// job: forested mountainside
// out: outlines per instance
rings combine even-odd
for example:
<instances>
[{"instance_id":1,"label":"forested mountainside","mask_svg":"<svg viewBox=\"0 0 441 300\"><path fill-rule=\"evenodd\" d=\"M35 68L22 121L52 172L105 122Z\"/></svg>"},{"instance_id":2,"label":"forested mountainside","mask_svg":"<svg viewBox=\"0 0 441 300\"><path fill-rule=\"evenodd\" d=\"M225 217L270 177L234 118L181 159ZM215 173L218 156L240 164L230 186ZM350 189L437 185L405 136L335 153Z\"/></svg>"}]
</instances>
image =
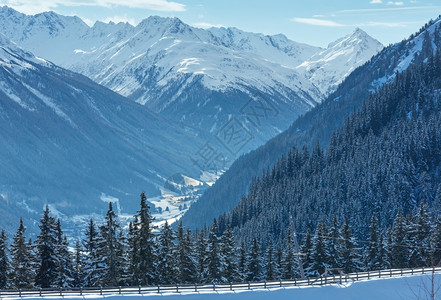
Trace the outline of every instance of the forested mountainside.
<instances>
[{"instance_id":1,"label":"forested mountainside","mask_svg":"<svg viewBox=\"0 0 441 300\"><path fill-rule=\"evenodd\" d=\"M217 223L222 232L228 223L234 230L237 237L248 242L255 236L262 241L267 241L271 238L278 242L294 224L299 232L314 229L319 221L330 225L334 216L341 222L347 217L355 235L365 240L369 233L368 225L373 215L378 218L379 228L383 231L390 225L400 209L404 216L414 210L422 202L429 206L434 218L441 210L441 75L441 53L439 49L434 56L430 56L425 62L411 66L405 72L396 74L393 82L385 85L370 97L369 101L364 103L361 109L348 118L344 126L332 135L327 150L317 143L311 154L306 147L299 149L295 147L278 161L273 168L264 175L253 180L248 193L231 212L220 217Z\"/></svg>"},{"instance_id":2,"label":"forested mountainside","mask_svg":"<svg viewBox=\"0 0 441 300\"><path fill-rule=\"evenodd\" d=\"M369 95L387 82L393 81L397 72L405 70L411 65L418 64L424 61L441 46L441 31L440 27L441 19L439 18L423 26L420 31L399 43L387 47L368 62L351 73L335 92L328 97L324 102L299 118L285 131L254 151L237 159L230 168L190 209L183 217L183 223L190 227L200 227L211 222L213 218L232 209L239 201L242 195L247 193L249 185L254 177L262 175L263 171L275 164L277 160L294 146L301 148L305 145L310 149L319 142L325 148L329 143L332 133L343 126L347 117L357 109L361 108L363 102L369 99Z\"/></svg>"}]
</instances>

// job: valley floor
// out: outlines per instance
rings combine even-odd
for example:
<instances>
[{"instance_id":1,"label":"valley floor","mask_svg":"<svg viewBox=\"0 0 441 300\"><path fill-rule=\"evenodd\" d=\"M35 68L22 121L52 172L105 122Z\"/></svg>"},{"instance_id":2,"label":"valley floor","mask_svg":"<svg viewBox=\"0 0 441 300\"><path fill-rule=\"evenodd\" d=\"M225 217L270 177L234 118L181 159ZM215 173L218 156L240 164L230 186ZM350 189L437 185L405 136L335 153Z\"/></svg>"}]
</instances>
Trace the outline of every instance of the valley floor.
<instances>
[{"instance_id":1,"label":"valley floor","mask_svg":"<svg viewBox=\"0 0 441 300\"><path fill-rule=\"evenodd\" d=\"M429 296L432 285L437 292L441 287L441 274L437 274L432 279L432 275L425 275L396 278L381 279L355 282L351 284L321 286L262 289L249 291L208 292L172 294L165 293L159 294L142 294L106 295L102 296L98 295L92 295L72 297L63 297L64 300L76 299L95 299L106 298L109 300L137 300L141 298L152 300L161 298L167 300L193 300L212 299L219 300L236 299L240 300L257 299L269 299L273 300L284 299L333 300L342 300L346 299L355 300L381 300L431 299ZM434 298L437 299L441 296L441 292L439 290ZM27 300L37 299L38 298L23 298ZM56 297L50 297L50 299L59 299Z\"/></svg>"}]
</instances>

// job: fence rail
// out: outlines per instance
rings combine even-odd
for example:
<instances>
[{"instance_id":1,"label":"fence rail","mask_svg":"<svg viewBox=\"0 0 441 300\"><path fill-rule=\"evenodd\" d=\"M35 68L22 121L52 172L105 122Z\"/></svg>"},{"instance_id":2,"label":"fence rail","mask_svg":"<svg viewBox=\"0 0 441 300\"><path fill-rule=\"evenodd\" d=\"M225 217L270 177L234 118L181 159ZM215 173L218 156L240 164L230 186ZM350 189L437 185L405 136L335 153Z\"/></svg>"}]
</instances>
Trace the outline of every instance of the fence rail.
<instances>
[{"instance_id":1,"label":"fence rail","mask_svg":"<svg viewBox=\"0 0 441 300\"><path fill-rule=\"evenodd\" d=\"M53 288L31 289L16 289L0 290L0 299L7 298L43 297L66 296L80 296L90 294L108 295L117 294L139 294L182 293L208 291L224 291L228 290L233 291L242 290L265 289L293 286L312 286L317 285L340 284L356 281L367 280L379 278L396 277L408 276L420 274L430 274L441 273L441 267L428 267L430 268L400 269L391 269L345 274L336 274L305 279L283 280L277 281L230 283L208 284L190 284L125 287L109 287L103 288L99 287L75 288L61 288L57 289Z\"/></svg>"}]
</instances>

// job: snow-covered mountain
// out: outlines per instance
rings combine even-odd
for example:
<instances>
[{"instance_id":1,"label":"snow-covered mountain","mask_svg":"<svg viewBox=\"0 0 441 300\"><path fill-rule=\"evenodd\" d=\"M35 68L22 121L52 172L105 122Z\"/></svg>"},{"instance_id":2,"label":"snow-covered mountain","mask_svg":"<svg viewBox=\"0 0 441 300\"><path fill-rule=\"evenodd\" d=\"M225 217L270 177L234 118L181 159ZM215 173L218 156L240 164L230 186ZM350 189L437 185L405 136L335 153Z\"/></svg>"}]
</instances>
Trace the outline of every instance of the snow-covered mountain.
<instances>
[{"instance_id":1,"label":"snow-covered mountain","mask_svg":"<svg viewBox=\"0 0 441 300\"><path fill-rule=\"evenodd\" d=\"M245 130L250 141L238 150L224 149L236 155L254 148L288 127L297 116L307 111L323 100L324 92L334 88L341 76L315 82L308 77L303 69L296 68L315 54L320 53L323 49L294 42L281 35L270 36L245 32L234 28L214 28L207 30L192 27L175 18L149 17L136 26L122 23L117 24L97 22L93 27L89 27L77 17L66 17L50 12L29 17L5 6L0 9L0 31L24 48L61 66L80 73L124 96L142 104L173 121L181 121L188 125L206 129L216 136L232 122ZM338 67L342 77L362 62L361 56L366 60L379 48L368 48L374 43L366 42L367 48L359 47L354 51L358 57L346 65L330 63L322 66L324 74L331 74L330 68ZM345 48L340 51L349 52L349 43L340 43L332 49L337 53L339 45ZM366 36L358 35L361 40Z\"/></svg>"},{"instance_id":2,"label":"snow-covered mountain","mask_svg":"<svg viewBox=\"0 0 441 300\"><path fill-rule=\"evenodd\" d=\"M147 108L97 84L85 76L60 68L21 49L0 33L0 215L0 227L12 233L16 228L19 216L23 216L29 226L39 219L44 205L48 203L53 211L63 218L74 220L82 216L105 211L108 201L116 202L120 213L132 214L138 209L139 193L144 190L149 195L158 195L168 177L176 173L184 173L194 178L200 178L200 170L191 159L210 137L195 129L182 124L172 123L150 112Z\"/></svg>"},{"instance_id":3,"label":"snow-covered mountain","mask_svg":"<svg viewBox=\"0 0 441 300\"><path fill-rule=\"evenodd\" d=\"M328 45L327 49L320 51L298 66L297 70L304 73L310 81L314 83L324 95L328 95L336 89L337 87L353 70L367 61L377 53L383 49L383 45L379 42L371 37L358 27L354 32Z\"/></svg>"}]
</instances>

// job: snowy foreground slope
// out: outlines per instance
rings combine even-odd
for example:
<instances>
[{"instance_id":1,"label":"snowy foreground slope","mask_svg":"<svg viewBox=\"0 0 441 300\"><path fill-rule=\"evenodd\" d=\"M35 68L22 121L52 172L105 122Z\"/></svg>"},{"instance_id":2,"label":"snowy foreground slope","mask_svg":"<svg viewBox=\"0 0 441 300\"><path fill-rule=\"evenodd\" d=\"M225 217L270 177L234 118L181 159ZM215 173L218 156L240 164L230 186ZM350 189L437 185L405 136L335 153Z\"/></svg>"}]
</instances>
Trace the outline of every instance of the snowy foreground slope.
<instances>
[{"instance_id":1,"label":"snowy foreground slope","mask_svg":"<svg viewBox=\"0 0 441 300\"><path fill-rule=\"evenodd\" d=\"M415 276L396 278L391 278L357 282L338 285L299 287L278 288L240 291L185 293L179 294L168 293L156 294L144 294L106 295L102 296L98 295L91 295L72 297L64 297L61 299L97 299L106 298L110 300L115 300L130 299L135 300L140 298L153 299L180 300L185 300L214 299L218 300L229 299L238 299L242 300L253 299L271 299L273 300L284 299L333 300L342 300L346 299L357 300L370 300L374 299L379 300L385 299L389 300L418 299L425 299L429 296L428 291L430 291L432 275L422 275L420 276ZM437 274L434 278L434 283L435 290L441 286L441 275ZM50 297L50 299L59 299L56 297ZM40 298L26 298L27 299L42 299Z\"/></svg>"}]
</instances>

